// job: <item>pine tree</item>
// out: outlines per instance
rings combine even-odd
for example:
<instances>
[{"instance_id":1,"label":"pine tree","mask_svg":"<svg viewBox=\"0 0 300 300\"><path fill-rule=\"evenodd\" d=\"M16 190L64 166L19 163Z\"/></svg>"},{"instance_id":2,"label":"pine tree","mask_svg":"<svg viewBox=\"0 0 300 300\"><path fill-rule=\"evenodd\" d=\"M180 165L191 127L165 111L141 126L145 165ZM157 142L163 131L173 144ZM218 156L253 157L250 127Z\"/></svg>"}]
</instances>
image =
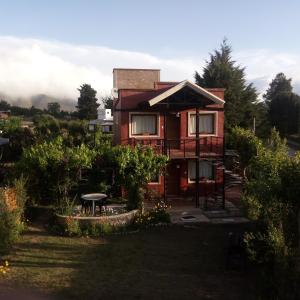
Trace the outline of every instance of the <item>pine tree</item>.
<instances>
[{"instance_id":1,"label":"pine tree","mask_svg":"<svg viewBox=\"0 0 300 300\"><path fill-rule=\"evenodd\" d=\"M253 123L253 117L257 115L256 109L257 97L257 92L251 83L247 85L245 77L245 69L236 64L236 62L231 58L232 48L228 45L226 40L223 41L219 50L215 50L210 56L209 61L206 61L206 66L204 67L202 75L195 71L195 83L205 88L225 88L225 127L229 128L236 125L251 128Z\"/></svg>"},{"instance_id":2,"label":"pine tree","mask_svg":"<svg viewBox=\"0 0 300 300\"><path fill-rule=\"evenodd\" d=\"M283 93L288 93L288 94L292 93L293 87L292 89L291 81L292 79L291 78L287 79L284 73L278 73L275 77L271 82L266 92L263 96L267 105L271 105L270 104L274 98L275 99L278 94Z\"/></svg>"},{"instance_id":3,"label":"pine tree","mask_svg":"<svg viewBox=\"0 0 300 300\"><path fill-rule=\"evenodd\" d=\"M291 82L291 78L288 79L283 73L278 73L275 77L271 82L268 89L264 95L265 102L268 107L269 118L272 126L276 127L279 132L284 136L298 132L299 128L300 108L300 98L297 94L293 93L293 88Z\"/></svg>"},{"instance_id":4,"label":"pine tree","mask_svg":"<svg viewBox=\"0 0 300 300\"><path fill-rule=\"evenodd\" d=\"M80 92L80 96L78 99L78 103L76 107L78 111L78 117L81 119L89 119L89 120L98 118L97 117L97 107L98 109L99 105L97 102L96 94L97 92L88 84L82 84L78 90Z\"/></svg>"}]
</instances>

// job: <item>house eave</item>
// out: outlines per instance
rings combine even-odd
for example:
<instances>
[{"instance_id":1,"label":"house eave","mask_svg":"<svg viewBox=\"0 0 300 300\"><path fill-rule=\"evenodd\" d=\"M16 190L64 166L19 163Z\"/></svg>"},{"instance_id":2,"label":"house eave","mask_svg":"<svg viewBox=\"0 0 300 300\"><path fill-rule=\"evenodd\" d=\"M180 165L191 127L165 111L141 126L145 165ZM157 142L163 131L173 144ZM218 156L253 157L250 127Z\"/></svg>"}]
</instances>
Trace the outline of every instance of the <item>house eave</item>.
<instances>
[{"instance_id":1,"label":"house eave","mask_svg":"<svg viewBox=\"0 0 300 300\"><path fill-rule=\"evenodd\" d=\"M226 102L225 101L213 94L201 87L187 80L185 80L174 86L169 89L168 90L153 98L148 101L150 107L153 106L158 103L171 96L185 87L188 87L200 95L203 96L217 104L222 105Z\"/></svg>"}]
</instances>

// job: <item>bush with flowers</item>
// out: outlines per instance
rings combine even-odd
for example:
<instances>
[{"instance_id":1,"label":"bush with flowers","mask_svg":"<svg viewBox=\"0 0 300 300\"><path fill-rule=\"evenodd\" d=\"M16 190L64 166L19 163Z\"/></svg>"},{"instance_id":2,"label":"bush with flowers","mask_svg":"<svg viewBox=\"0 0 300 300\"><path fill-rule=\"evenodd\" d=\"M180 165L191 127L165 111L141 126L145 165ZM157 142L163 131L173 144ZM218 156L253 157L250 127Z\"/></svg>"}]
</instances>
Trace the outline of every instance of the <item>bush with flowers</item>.
<instances>
[{"instance_id":1,"label":"bush with flowers","mask_svg":"<svg viewBox=\"0 0 300 300\"><path fill-rule=\"evenodd\" d=\"M160 200L154 207L154 208L148 211L144 211L137 215L133 223L134 227L143 228L163 223L163 224L170 223L170 216L168 212L167 211L168 206L166 205L164 201Z\"/></svg>"},{"instance_id":2,"label":"bush with flowers","mask_svg":"<svg viewBox=\"0 0 300 300\"><path fill-rule=\"evenodd\" d=\"M3 275L7 274L9 270L9 264L7 260L5 261L1 264L0 265L0 276Z\"/></svg>"},{"instance_id":3,"label":"bush with flowers","mask_svg":"<svg viewBox=\"0 0 300 300\"><path fill-rule=\"evenodd\" d=\"M13 244L18 238L20 234L24 229L25 225L23 221L24 206L27 198L26 193L24 186L25 185L25 181L22 176L20 179L14 181L13 187L0 188L0 253L7 253Z\"/></svg>"},{"instance_id":4,"label":"bush with flowers","mask_svg":"<svg viewBox=\"0 0 300 300\"><path fill-rule=\"evenodd\" d=\"M65 233L70 236L80 236L81 234L81 230L80 226L79 221L75 219L71 216L69 216L66 220L66 222Z\"/></svg>"}]
</instances>

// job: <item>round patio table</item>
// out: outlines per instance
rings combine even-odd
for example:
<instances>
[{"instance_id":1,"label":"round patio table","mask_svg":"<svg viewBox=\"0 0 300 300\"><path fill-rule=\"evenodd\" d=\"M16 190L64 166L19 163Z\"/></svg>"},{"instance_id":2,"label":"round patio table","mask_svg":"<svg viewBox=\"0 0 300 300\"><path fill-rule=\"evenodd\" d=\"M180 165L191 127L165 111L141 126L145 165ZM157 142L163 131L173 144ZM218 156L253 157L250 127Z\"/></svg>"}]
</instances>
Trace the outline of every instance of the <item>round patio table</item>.
<instances>
[{"instance_id":1,"label":"round patio table","mask_svg":"<svg viewBox=\"0 0 300 300\"><path fill-rule=\"evenodd\" d=\"M102 193L94 193L90 194L85 194L81 196L82 199L86 201L92 201L92 213L94 217L95 213L96 202L102 200L102 201L107 198L107 195ZM101 206L102 208L102 203ZM101 213L101 208L100 211Z\"/></svg>"}]
</instances>

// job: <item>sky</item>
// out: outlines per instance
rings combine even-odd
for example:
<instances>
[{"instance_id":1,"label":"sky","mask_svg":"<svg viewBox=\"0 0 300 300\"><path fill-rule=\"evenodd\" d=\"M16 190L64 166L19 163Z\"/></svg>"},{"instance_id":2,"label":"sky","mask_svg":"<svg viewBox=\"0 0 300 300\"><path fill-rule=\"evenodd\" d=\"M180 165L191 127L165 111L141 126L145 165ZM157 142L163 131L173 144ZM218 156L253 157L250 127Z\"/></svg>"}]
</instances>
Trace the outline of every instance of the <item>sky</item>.
<instances>
[{"instance_id":1,"label":"sky","mask_svg":"<svg viewBox=\"0 0 300 300\"><path fill-rule=\"evenodd\" d=\"M161 79L169 81L193 80L194 70L201 71L211 52L219 46L225 36L233 50L233 57L245 70L248 82L252 82L262 95L270 81L279 72L284 72L287 76L292 78L295 91L300 93L300 41L299 37L300 19L298 15L300 8L300 1L296 0L279 1L261 0L244 1L230 0L225 1L165 0L112 0L108 1L94 0L54 0L50 1L32 0L18 0L0 1L0 94L11 100L18 98L28 98L37 94L45 94L75 102L78 95L77 88L83 83L90 83L98 92L98 97L109 94L112 87L112 68L117 67L146 68L161 68Z\"/></svg>"}]
</instances>

